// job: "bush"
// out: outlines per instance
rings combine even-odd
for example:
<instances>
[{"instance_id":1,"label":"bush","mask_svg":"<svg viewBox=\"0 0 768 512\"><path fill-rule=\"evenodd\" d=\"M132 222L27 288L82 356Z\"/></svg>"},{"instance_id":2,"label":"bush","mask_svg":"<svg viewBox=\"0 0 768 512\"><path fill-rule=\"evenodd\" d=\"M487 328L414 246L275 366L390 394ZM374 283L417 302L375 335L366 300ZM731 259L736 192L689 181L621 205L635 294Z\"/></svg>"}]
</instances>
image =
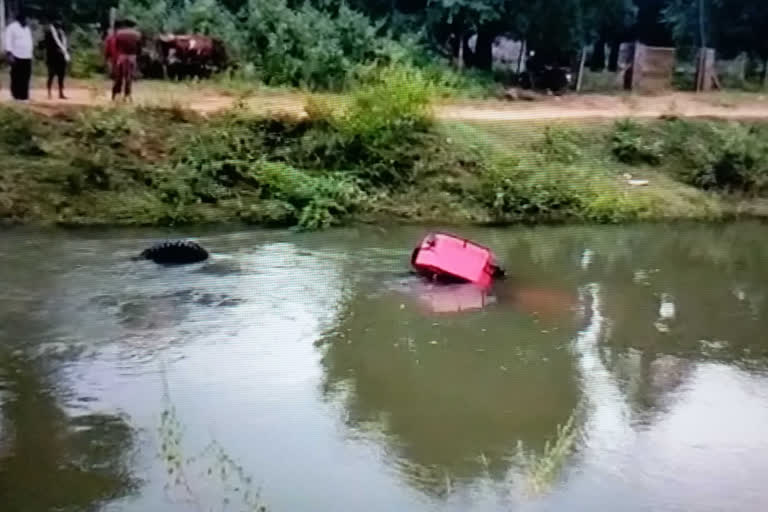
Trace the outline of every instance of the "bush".
<instances>
[{"instance_id":1,"label":"bush","mask_svg":"<svg viewBox=\"0 0 768 512\"><path fill-rule=\"evenodd\" d=\"M585 142L581 134L571 128L547 126L544 132L543 139L533 144L533 149L542 155L546 160L556 162L570 164L582 157L582 148Z\"/></svg>"},{"instance_id":2,"label":"bush","mask_svg":"<svg viewBox=\"0 0 768 512\"><path fill-rule=\"evenodd\" d=\"M534 179L521 172L505 172L497 170L489 170L481 181L478 198L490 211L494 219L499 222L527 222L558 221L579 215L583 206L582 195L567 183L560 180L556 177L548 177L546 181Z\"/></svg>"},{"instance_id":3,"label":"bush","mask_svg":"<svg viewBox=\"0 0 768 512\"><path fill-rule=\"evenodd\" d=\"M633 165L641 164L660 165L663 155L663 140L656 138L652 140L645 136L642 127L633 121L629 120L616 122L611 141L613 155L621 162Z\"/></svg>"},{"instance_id":4,"label":"bush","mask_svg":"<svg viewBox=\"0 0 768 512\"><path fill-rule=\"evenodd\" d=\"M141 129L135 117L128 111L115 108L106 108L102 109L86 109L76 113L72 134L78 139L81 144L101 146L107 145L114 147L121 145L125 137L141 131Z\"/></svg>"},{"instance_id":5,"label":"bush","mask_svg":"<svg viewBox=\"0 0 768 512\"><path fill-rule=\"evenodd\" d=\"M379 70L369 83L352 92L352 104L339 116L331 117L332 124L342 135L350 139L359 138L370 144L392 144L416 131L423 131L428 127L431 121L430 105L434 88L432 83L417 69L404 66L391 66Z\"/></svg>"},{"instance_id":6,"label":"bush","mask_svg":"<svg viewBox=\"0 0 768 512\"><path fill-rule=\"evenodd\" d=\"M386 46L378 34L380 27L364 15L342 4L335 13L318 9L308 1L293 9L286 0L250 0L243 12L244 19L243 26L246 50L244 57L260 70L262 79L266 84L301 86L311 89L341 89L350 84L359 66L376 60L383 55Z\"/></svg>"},{"instance_id":7,"label":"bush","mask_svg":"<svg viewBox=\"0 0 768 512\"><path fill-rule=\"evenodd\" d=\"M140 30L148 37L153 37L162 33L194 33L217 37L225 43L229 53L237 57L241 56L243 44L242 31L239 26L236 16L224 5L218 0L187 0L180 2L169 0L120 0L118 10L121 15L129 15L138 21Z\"/></svg>"},{"instance_id":8,"label":"bush","mask_svg":"<svg viewBox=\"0 0 768 512\"><path fill-rule=\"evenodd\" d=\"M5 150L14 154L30 156L43 156L46 152L41 145L41 141L37 133L35 120L26 112L10 108L0 108L0 145L4 146Z\"/></svg>"},{"instance_id":9,"label":"bush","mask_svg":"<svg viewBox=\"0 0 768 512\"><path fill-rule=\"evenodd\" d=\"M681 163L678 174L686 182L700 188L757 194L765 192L768 188L768 140L766 130L758 127L739 124L716 125L708 123L699 123L676 121L666 127L670 147L669 152L678 158ZM681 133L688 134L684 138Z\"/></svg>"},{"instance_id":10,"label":"bush","mask_svg":"<svg viewBox=\"0 0 768 512\"><path fill-rule=\"evenodd\" d=\"M305 123L296 120L254 119L232 114L213 119L208 131L193 136L176 157L176 165L162 175L166 176L161 187L163 200L170 204L185 205L200 203L215 203L233 199L249 203L241 211L240 215L243 220L274 225L298 225L303 228L314 229L324 228L337 223L350 214L361 204L365 196L361 189L351 176L318 171L314 173L300 169L283 160L296 161L290 154L297 152L297 148L283 149L285 140L296 144L308 128Z\"/></svg>"},{"instance_id":11,"label":"bush","mask_svg":"<svg viewBox=\"0 0 768 512\"><path fill-rule=\"evenodd\" d=\"M94 28L77 26L72 32L70 37L71 53L71 60L69 68L69 74L75 78L89 78L106 73L106 67L102 52L101 41L98 31Z\"/></svg>"}]
</instances>

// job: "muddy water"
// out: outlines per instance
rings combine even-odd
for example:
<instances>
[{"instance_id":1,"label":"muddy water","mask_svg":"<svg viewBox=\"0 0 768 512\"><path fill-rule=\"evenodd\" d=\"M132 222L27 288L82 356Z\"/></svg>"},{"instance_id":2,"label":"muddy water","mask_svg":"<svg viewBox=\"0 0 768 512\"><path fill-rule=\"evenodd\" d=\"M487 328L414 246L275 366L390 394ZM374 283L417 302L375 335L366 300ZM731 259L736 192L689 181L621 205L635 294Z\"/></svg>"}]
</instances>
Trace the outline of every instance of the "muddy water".
<instances>
[{"instance_id":1,"label":"muddy water","mask_svg":"<svg viewBox=\"0 0 768 512\"><path fill-rule=\"evenodd\" d=\"M433 288L407 274L407 259L422 230L369 228L317 234L258 231L194 233L214 254L209 262L184 268L163 268L128 258L166 233L145 231L79 232L11 230L0 235L0 499L3 512L62 510L159 511L214 510L477 510L766 510L768 471L768 228L755 224L712 226L467 230L462 233L495 248L511 277L488 296L466 287Z\"/></svg>"}]
</instances>

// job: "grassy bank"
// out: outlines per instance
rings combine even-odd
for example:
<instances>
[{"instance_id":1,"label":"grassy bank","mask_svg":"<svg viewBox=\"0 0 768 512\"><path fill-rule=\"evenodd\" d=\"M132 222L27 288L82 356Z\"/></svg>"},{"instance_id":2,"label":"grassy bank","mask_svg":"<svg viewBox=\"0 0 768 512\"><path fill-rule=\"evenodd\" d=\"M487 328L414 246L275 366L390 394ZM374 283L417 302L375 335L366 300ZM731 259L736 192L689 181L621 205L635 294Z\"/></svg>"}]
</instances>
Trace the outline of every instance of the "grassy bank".
<instances>
[{"instance_id":1,"label":"grassy bank","mask_svg":"<svg viewBox=\"0 0 768 512\"><path fill-rule=\"evenodd\" d=\"M49 116L9 107L0 108L0 219L6 222L75 225L166 225L235 221L272 226L298 226L312 230L352 221L396 220L414 222L491 223L582 221L595 222L677 219L720 219L736 215L765 215L761 199L768 191L768 124L713 121L656 120L647 122L591 123L436 123L430 115L430 83L402 69L390 71L341 102L309 98L306 117L260 117L239 108L207 118L181 108L137 107L74 110ZM648 181L647 186L633 185L628 177Z\"/></svg>"}]
</instances>

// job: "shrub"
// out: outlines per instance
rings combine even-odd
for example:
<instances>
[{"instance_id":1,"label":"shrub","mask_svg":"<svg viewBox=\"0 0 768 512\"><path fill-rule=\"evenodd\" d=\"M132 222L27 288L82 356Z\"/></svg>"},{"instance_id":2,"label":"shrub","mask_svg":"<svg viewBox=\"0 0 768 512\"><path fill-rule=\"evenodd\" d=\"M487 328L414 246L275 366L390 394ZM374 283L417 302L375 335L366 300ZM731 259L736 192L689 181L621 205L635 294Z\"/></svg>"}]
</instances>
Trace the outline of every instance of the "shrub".
<instances>
[{"instance_id":1,"label":"shrub","mask_svg":"<svg viewBox=\"0 0 768 512\"><path fill-rule=\"evenodd\" d=\"M706 189L717 189L734 192L760 193L768 190L768 142L765 131L757 128L736 124L717 126L707 124L697 127L691 126L691 123L685 123L690 131L689 141L676 147L677 154L684 163L679 173L683 180L698 187Z\"/></svg>"},{"instance_id":2,"label":"shrub","mask_svg":"<svg viewBox=\"0 0 768 512\"><path fill-rule=\"evenodd\" d=\"M71 51L71 60L69 68L69 74L75 78L88 78L105 73L106 68L101 48L101 39L96 29L88 27L76 26L70 37Z\"/></svg>"},{"instance_id":3,"label":"shrub","mask_svg":"<svg viewBox=\"0 0 768 512\"><path fill-rule=\"evenodd\" d=\"M579 159L582 155L582 148L584 144L583 137L576 131L566 127L546 126L542 140L538 141L533 144L533 149L541 154L546 160L563 163L572 163Z\"/></svg>"},{"instance_id":4,"label":"shrub","mask_svg":"<svg viewBox=\"0 0 768 512\"><path fill-rule=\"evenodd\" d=\"M180 2L169 0L152 1L148 0L120 0L118 10L121 15L130 15L139 22L139 27L146 36L151 37L163 33L194 33L217 37L224 41L229 52L236 56L241 56L243 45L243 35L235 15L224 5L218 0L187 0Z\"/></svg>"},{"instance_id":5,"label":"shrub","mask_svg":"<svg viewBox=\"0 0 768 512\"><path fill-rule=\"evenodd\" d=\"M295 208L288 202L276 200L265 200L248 206L240 211L239 216L244 222L271 227L279 227L292 226L296 224L298 220L298 215Z\"/></svg>"},{"instance_id":6,"label":"shrub","mask_svg":"<svg viewBox=\"0 0 768 512\"><path fill-rule=\"evenodd\" d=\"M650 140L645 135L642 128L636 122L629 120L616 122L611 141L613 155L621 162L634 165L641 164L660 165L663 155L663 140L657 138L654 140Z\"/></svg>"},{"instance_id":7,"label":"shrub","mask_svg":"<svg viewBox=\"0 0 768 512\"><path fill-rule=\"evenodd\" d=\"M545 180L536 180L520 172L504 172L496 170L491 170L482 177L478 198L490 211L495 220L501 222L523 222L556 221L579 215L583 205L582 196L569 184L560 180L554 176L550 176Z\"/></svg>"},{"instance_id":8,"label":"shrub","mask_svg":"<svg viewBox=\"0 0 768 512\"><path fill-rule=\"evenodd\" d=\"M332 117L332 123L341 134L349 139L359 138L370 144L392 144L416 131L422 131L429 126L431 119L430 107L433 90L433 84L417 69L405 66L389 66L378 71L370 83L353 91L351 105L339 116Z\"/></svg>"},{"instance_id":9,"label":"shrub","mask_svg":"<svg viewBox=\"0 0 768 512\"><path fill-rule=\"evenodd\" d=\"M243 220L274 225L298 224L302 228L313 229L324 228L339 222L357 208L365 197L357 183L348 175L330 174L326 171L314 173L300 169L285 161L270 161L266 157L298 160L290 155L298 152L298 148L283 149L285 140L296 144L307 129L306 123L297 120L251 119L237 115L221 116L212 122L209 129L195 136L176 157L176 165L168 172L161 188L163 200L172 204L216 203L228 199L237 199L250 202L239 214Z\"/></svg>"},{"instance_id":10,"label":"shrub","mask_svg":"<svg viewBox=\"0 0 768 512\"><path fill-rule=\"evenodd\" d=\"M86 109L79 112L75 117L72 133L81 144L88 144L102 146L106 145L114 147L122 145L124 137L140 132L141 128L134 116L128 111L116 108L104 108L102 109Z\"/></svg>"},{"instance_id":11,"label":"shrub","mask_svg":"<svg viewBox=\"0 0 768 512\"><path fill-rule=\"evenodd\" d=\"M261 71L261 78L266 84L302 86L312 89L340 89L349 84L356 71L357 66L377 59L384 49L383 41L376 35L381 28L364 15L343 4L334 12L318 9L308 1L293 9L286 0L250 0L243 12L244 19L243 26L246 50L244 57Z\"/></svg>"},{"instance_id":12,"label":"shrub","mask_svg":"<svg viewBox=\"0 0 768 512\"><path fill-rule=\"evenodd\" d=\"M8 152L20 155L35 156L43 156L46 152L42 147L36 128L36 121L26 112L10 108L3 108L0 108L0 143Z\"/></svg>"}]
</instances>

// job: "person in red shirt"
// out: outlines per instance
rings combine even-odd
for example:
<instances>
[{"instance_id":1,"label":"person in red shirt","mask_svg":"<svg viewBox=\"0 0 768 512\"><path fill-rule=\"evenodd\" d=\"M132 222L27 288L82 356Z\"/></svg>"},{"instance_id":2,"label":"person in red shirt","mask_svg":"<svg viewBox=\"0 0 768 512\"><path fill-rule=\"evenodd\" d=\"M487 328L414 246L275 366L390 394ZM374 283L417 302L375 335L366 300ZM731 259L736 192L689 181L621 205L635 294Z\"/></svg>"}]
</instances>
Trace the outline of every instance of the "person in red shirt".
<instances>
[{"instance_id":1,"label":"person in red shirt","mask_svg":"<svg viewBox=\"0 0 768 512\"><path fill-rule=\"evenodd\" d=\"M107 63L109 73L110 77L114 77L114 71L116 67L116 60L117 54L115 45L115 41L116 41L114 32L111 32L106 38L104 42L104 56Z\"/></svg>"},{"instance_id":2,"label":"person in red shirt","mask_svg":"<svg viewBox=\"0 0 768 512\"><path fill-rule=\"evenodd\" d=\"M110 63L112 70L113 85L112 92L112 100L116 99L117 95L122 93L125 99L131 99L133 79L137 68L137 60L141 47L142 38L141 34L136 28L135 20L128 19L117 23L115 32L107 38L105 49L105 55Z\"/></svg>"}]
</instances>

